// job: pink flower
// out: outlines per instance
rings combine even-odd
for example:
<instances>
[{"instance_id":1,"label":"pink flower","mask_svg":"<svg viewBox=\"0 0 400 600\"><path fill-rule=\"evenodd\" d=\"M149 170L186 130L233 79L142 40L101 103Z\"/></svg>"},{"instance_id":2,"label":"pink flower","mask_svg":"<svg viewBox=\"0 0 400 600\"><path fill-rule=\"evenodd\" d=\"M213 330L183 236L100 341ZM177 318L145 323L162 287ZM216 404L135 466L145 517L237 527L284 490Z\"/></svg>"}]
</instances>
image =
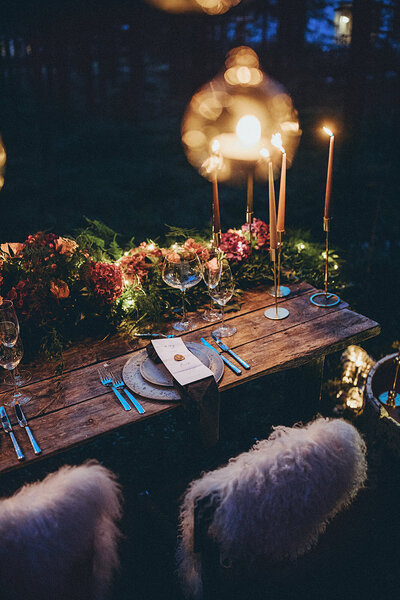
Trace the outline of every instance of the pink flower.
<instances>
[{"instance_id":1,"label":"pink flower","mask_svg":"<svg viewBox=\"0 0 400 600\"><path fill-rule=\"evenodd\" d=\"M120 297L123 291L123 272L120 266L115 264L103 263L98 262L91 265L90 277L94 292L101 304L112 304L116 299Z\"/></svg>"},{"instance_id":2,"label":"pink flower","mask_svg":"<svg viewBox=\"0 0 400 600\"><path fill-rule=\"evenodd\" d=\"M222 233L220 248L222 252L224 252L227 258L235 262L240 262L249 258L251 251L250 244L241 230L237 230L229 229L227 233Z\"/></svg>"},{"instance_id":3,"label":"pink flower","mask_svg":"<svg viewBox=\"0 0 400 600\"><path fill-rule=\"evenodd\" d=\"M256 241L255 248L257 250L262 248L269 249L269 225L263 221L254 217L251 225L252 239ZM249 224L245 223L247 224L242 225L241 230L246 233L246 238L249 239Z\"/></svg>"},{"instance_id":4,"label":"pink flower","mask_svg":"<svg viewBox=\"0 0 400 600\"><path fill-rule=\"evenodd\" d=\"M161 258L163 255L163 249L158 247L156 244L152 243L142 242L136 250L138 250L143 251L147 256L151 256L155 258Z\"/></svg>"},{"instance_id":5,"label":"pink flower","mask_svg":"<svg viewBox=\"0 0 400 600\"><path fill-rule=\"evenodd\" d=\"M34 299L38 289L38 286L33 284L27 279L25 280L21 280L13 287L9 291L6 296L6 298L13 301L15 307L19 309L23 317L28 317L31 315L33 308L32 309Z\"/></svg>"},{"instance_id":6,"label":"pink flower","mask_svg":"<svg viewBox=\"0 0 400 600\"><path fill-rule=\"evenodd\" d=\"M193 238L189 238L184 242L183 247L188 250L194 252L198 255L202 255L205 249L205 247L203 244L196 242Z\"/></svg>"},{"instance_id":7,"label":"pink flower","mask_svg":"<svg viewBox=\"0 0 400 600\"><path fill-rule=\"evenodd\" d=\"M54 243L57 238L58 240L58 235L51 233L38 232L33 235L29 235L25 243L28 246L34 246L32 245L41 246L47 246L54 249Z\"/></svg>"},{"instance_id":8,"label":"pink flower","mask_svg":"<svg viewBox=\"0 0 400 600\"><path fill-rule=\"evenodd\" d=\"M123 272L124 285L137 285L143 282L147 277L152 266L151 262L147 262L145 252L139 249L133 249L127 254L121 257L116 264L120 266Z\"/></svg>"},{"instance_id":9,"label":"pink flower","mask_svg":"<svg viewBox=\"0 0 400 600\"><path fill-rule=\"evenodd\" d=\"M172 263L179 263L181 262L181 258L180 254L174 251L175 250L171 250L167 252L165 256L168 261Z\"/></svg>"}]
</instances>

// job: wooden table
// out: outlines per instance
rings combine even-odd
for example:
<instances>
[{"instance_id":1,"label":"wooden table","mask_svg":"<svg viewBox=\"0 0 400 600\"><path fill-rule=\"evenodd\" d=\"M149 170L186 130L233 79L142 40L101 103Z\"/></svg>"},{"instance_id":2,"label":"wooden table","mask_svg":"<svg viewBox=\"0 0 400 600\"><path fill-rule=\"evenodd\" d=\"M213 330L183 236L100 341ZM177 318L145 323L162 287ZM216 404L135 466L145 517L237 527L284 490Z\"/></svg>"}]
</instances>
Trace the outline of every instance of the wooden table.
<instances>
[{"instance_id":1,"label":"wooden table","mask_svg":"<svg viewBox=\"0 0 400 600\"><path fill-rule=\"evenodd\" d=\"M123 410L111 391L106 390L98 380L97 367L106 361L114 371L120 371L132 353L144 347L149 342L136 339L131 340L115 336L100 341L89 341L75 346L64 353L64 371L62 375L55 374L56 363L40 363L29 365L33 377L31 383L23 389L33 399L23 408L42 450L40 457L35 456L26 435L17 425L13 408L7 408L17 438L25 454L24 461L18 462L11 441L4 432L0 430L0 472L4 472L65 450L118 428L176 409L179 403L157 402L138 397L147 412L141 416L133 409L128 412ZM319 308L312 305L308 299L315 289L307 283L292 285L290 297L278 300L290 311L289 318L273 322L264 317L265 307L274 305L274 300L262 287L245 293L239 312L227 313L227 319L237 327L237 333L227 340L229 346L251 365L251 369L238 377L227 367L219 386L221 392L271 373L303 365L379 334L380 328L377 323L348 309L345 301L332 308ZM182 336L188 341L198 341L202 336L212 342L209 334L216 324L210 325L198 318L195 329ZM5 402L6 392L0 395L0 405Z\"/></svg>"}]
</instances>

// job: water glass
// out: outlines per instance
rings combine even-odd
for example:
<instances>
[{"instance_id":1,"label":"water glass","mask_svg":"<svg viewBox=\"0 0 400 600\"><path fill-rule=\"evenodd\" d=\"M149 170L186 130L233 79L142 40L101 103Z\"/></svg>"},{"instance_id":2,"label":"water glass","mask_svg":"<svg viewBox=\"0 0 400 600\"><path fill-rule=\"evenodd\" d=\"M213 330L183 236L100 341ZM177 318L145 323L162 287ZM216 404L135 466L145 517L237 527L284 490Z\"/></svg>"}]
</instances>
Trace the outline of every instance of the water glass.
<instances>
[{"instance_id":1,"label":"water glass","mask_svg":"<svg viewBox=\"0 0 400 600\"><path fill-rule=\"evenodd\" d=\"M229 301L231 299L235 289L235 284L228 261L225 259L221 259L221 269L218 281L216 281L216 277L210 277L208 285L209 294L217 304L221 305L222 317L220 326L212 332L219 337L225 337L233 335L236 331L235 327L225 324L224 317L224 307Z\"/></svg>"},{"instance_id":2,"label":"water glass","mask_svg":"<svg viewBox=\"0 0 400 600\"><path fill-rule=\"evenodd\" d=\"M23 356L23 347L21 338L17 335L17 341L12 346L2 343L0 345L0 366L7 370L10 373L13 385L13 393L10 399L9 399L4 403L9 406L14 405L17 401L21 404L25 404L30 398L18 391L17 383L15 373L15 369L19 364ZM15 325L11 324L14 328L14 333L16 333ZM0 335L0 342L3 338Z\"/></svg>"},{"instance_id":3,"label":"water glass","mask_svg":"<svg viewBox=\"0 0 400 600\"><path fill-rule=\"evenodd\" d=\"M170 286L181 291L182 295L182 317L181 321L173 324L174 329L181 331L187 331L190 327L190 323L187 317L185 302L185 294L186 290L198 284L201 280L202 276L200 260L195 252L182 247L176 247L167 252L162 269L162 277L165 283Z\"/></svg>"}]
</instances>

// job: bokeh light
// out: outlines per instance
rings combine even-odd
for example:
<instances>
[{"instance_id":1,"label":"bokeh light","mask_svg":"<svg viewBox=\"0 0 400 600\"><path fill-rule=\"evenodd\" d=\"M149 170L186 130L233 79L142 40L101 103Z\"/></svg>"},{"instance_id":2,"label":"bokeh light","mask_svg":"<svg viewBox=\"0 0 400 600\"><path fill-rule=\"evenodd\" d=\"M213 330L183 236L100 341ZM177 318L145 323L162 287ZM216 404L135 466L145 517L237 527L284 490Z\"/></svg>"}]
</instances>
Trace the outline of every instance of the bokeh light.
<instances>
[{"instance_id":1,"label":"bokeh light","mask_svg":"<svg viewBox=\"0 0 400 600\"><path fill-rule=\"evenodd\" d=\"M258 180L266 180L268 176L268 164L262 151L267 151L273 163L275 175L280 171L282 148L287 153L287 167L291 166L301 135L297 112L294 108L291 98L280 85L260 70L258 55L250 48L244 46L231 50L226 59L224 71L200 89L192 98L185 112L182 123L182 140L188 161L204 176L210 179L213 174L205 166L215 165L216 160L208 161L215 152L215 142L218 142L219 165L218 180L241 185L245 181L250 170Z\"/></svg>"},{"instance_id":2,"label":"bokeh light","mask_svg":"<svg viewBox=\"0 0 400 600\"><path fill-rule=\"evenodd\" d=\"M173 13L197 12L201 11L211 15L219 15L224 13L241 2L241 0L146 0L151 4L162 10Z\"/></svg>"},{"instance_id":3,"label":"bokeh light","mask_svg":"<svg viewBox=\"0 0 400 600\"><path fill-rule=\"evenodd\" d=\"M1 135L0 138L0 191L4 185L4 175L6 160L6 154L4 146L2 142Z\"/></svg>"},{"instance_id":4,"label":"bokeh light","mask_svg":"<svg viewBox=\"0 0 400 600\"><path fill-rule=\"evenodd\" d=\"M255 116L251 115L247 115L238 120L236 128L236 134L240 141L246 146L252 146L258 143L261 137L261 123Z\"/></svg>"}]
</instances>

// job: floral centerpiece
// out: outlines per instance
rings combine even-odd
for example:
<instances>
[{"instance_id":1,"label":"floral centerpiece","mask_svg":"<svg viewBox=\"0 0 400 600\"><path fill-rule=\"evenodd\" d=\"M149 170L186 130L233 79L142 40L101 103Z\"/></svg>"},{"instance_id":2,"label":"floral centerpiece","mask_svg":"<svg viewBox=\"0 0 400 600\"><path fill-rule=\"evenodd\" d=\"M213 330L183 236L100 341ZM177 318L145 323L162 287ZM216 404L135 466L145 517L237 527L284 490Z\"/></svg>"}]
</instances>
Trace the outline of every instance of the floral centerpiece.
<instances>
[{"instance_id":1,"label":"floral centerpiece","mask_svg":"<svg viewBox=\"0 0 400 600\"><path fill-rule=\"evenodd\" d=\"M13 301L21 322L27 352L43 351L52 356L59 355L66 345L83 337L104 335L119 330L135 331L149 324L171 318L178 302L176 291L166 286L161 277L161 268L164 257L176 243L206 258L210 245L208 236L171 227L165 246L149 239L135 246L132 240L125 249L117 243L117 234L99 221L89 221L88 227L78 232L75 238L59 236L53 233L41 232L31 235L22 243L4 243L0 245L0 303L4 297ZM220 248L230 263L239 291L259 283L266 283L272 278L269 256L269 226L259 219L253 219L250 238L249 224L222 234ZM291 242L286 244L283 259L283 273L293 280L303 278L319 285L324 261L320 246L307 240L306 236L298 234L290 237ZM193 289L190 299L193 309L209 301L206 288L200 284ZM329 258L339 267L340 261L335 253Z\"/></svg>"}]
</instances>

